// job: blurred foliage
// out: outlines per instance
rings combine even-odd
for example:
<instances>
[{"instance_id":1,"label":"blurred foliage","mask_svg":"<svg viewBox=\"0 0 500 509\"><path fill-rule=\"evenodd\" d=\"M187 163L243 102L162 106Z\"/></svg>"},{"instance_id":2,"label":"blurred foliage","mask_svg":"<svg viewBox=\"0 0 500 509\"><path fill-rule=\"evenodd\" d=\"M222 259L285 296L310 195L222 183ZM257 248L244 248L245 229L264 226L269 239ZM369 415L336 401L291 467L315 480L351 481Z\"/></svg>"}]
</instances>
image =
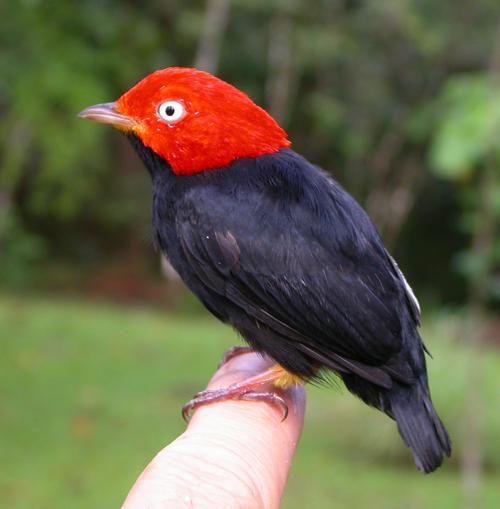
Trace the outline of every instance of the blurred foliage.
<instances>
[{"instance_id":1,"label":"blurred foliage","mask_svg":"<svg viewBox=\"0 0 500 509\"><path fill-rule=\"evenodd\" d=\"M467 231L460 228L477 210L477 194L472 183L486 160L498 171L495 141L500 105L497 83L490 78L500 37L500 3L496 0L326 0L231 0L227 24L221 24L221 46L216 48L219 75L249 93L256 101L276 113L289 131L297 151L329 170L364 204L417 289L432 291L437 299L455 301L465 297L463 280L451 270L450 261L470 246L476 220ZM194 65L207 15L206 1L156 0L141 3L130 0L21 0L0 5L0 201L12 204L3 213L13 217L1 223L2 263L35 282L44 263L32 264L31 259L69 266L78 273L90 264L110 263L129 249L131 238L147 238L149 195L146 175L118 132L79 120L75 113L91 104L113 100L151 70L172 65ZM498 210L500 187L491 190ZM151 248L145 242L141 250L146 261ZM498 263L489 270L492 280L496 276ZM21 241L23 246L13 249L4 247Z\"/></svg>"},{"instance_id":2,"label":"blurred foliage","mask_svg":"<svg viewBox=\"0 0 500 509\"><path fill-rule=\"evenodd\" d=\"M488 75L482 73L478 75L466 76L460 76L450 79L444 88L441 97L443 114L440 120L431 153L431 160L437 174L451 180L460 180L469 178L476 168L485 163L488 157L495 159L495 164L499 164L500 152L500 145L498 141L500 137L500 84L493 82Z\"/></svg>"},{"instance_id":3,"label":"blurred foliage","mask_svg":"<svg viewBox=\"0 0 500 509\"><path fill-rule=\"evenodd\" d=\"M226 0L227 18L208 27L213 0L21 0L0 3L0 287L82 290L97 295L159 299L157 287L165 288L149 238L150 185L145 171L120 132L77 119L77 112L89 105L113 100L152 70L169 66L202 64L245 91L276 116L289 132L295 149L330 172L365 206L417 292L435 302L457 303L475 299L498 307L500 300L500 78L500 1L488 0ZM141 466L165 439L165 422L172 438L183 425L176 417L180 403L203 384L225 345L219 326L145 313L42 302L0 301L0 330L4 331L6 351L0 371L4 398L0 412L8 436L5 451L8 474L0 483L6 505L52 507L57 499L62 507L117 505ZM391 422L348 397L313 390L308 427L286 498L287 507L330 507L333 499L339 507L463 507L456 467L468 433L463 399L468 385L486 402L494 401L498 386L498 355L493 351L472 353L464 344L449 345L446 339L459 337L459 316L432 321L424 336L441 363L429 362L435 400L452 432L457 453L433 479L417 477ZM484 446L483 507L497 507L499 462L498 413L494 404L482 407L480 438ZM477 354L482 366L471 378L471 359ZM171 302L175 304L179 288L171 284ZM498 324L491 320L491 337L498 337ZM184 307L200 309L191 299ZM447 361L449 369L437 368ZM144 437L137 443L130 436Z\"/></svg>"},{"instance_id":4,"label":"blurred foliage","mask_svg":"<svg viewBox=\"0 0 500 509\"><path fill-rule=\"evenodd\" d=\"M476 298L480 300L500 297L500 280L492 275L500 265L500 172L500 146L498 142L500 138L500 82L494 68L491 73L480 73L476 75L458 76L449 80L438 99L441 116L437 124L437 129L431 148L431 158L433 170L443 178L459 184L458 190L461 194L462 219L461 224L463 230L472 236L474 240L469 248L458 253L455 258L457 267L471 282L471 287L476 287Z\"/></svg>"}]
</instances>

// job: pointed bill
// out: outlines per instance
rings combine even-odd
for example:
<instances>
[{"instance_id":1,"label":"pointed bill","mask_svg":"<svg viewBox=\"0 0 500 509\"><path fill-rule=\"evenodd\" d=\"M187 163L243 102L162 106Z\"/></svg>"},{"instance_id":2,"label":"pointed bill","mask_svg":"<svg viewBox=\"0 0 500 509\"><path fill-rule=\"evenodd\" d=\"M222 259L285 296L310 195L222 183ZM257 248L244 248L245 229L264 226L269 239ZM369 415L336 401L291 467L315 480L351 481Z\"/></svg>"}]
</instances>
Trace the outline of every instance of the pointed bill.
<instances>
[{"instance_id":1,"label":"pointed bill","mask_svg":"<svg viewBox=\"0 0 500 509\"><path fill-rule=\"evenodd\" d=\"M131 131L139 127L141 125L136 120L124 115L117 111L115 102L108 103L104 103L91 106L81 111L78 115L79 117L105 124L109 124L123 131Z\"/></svg>"}]
</instances>

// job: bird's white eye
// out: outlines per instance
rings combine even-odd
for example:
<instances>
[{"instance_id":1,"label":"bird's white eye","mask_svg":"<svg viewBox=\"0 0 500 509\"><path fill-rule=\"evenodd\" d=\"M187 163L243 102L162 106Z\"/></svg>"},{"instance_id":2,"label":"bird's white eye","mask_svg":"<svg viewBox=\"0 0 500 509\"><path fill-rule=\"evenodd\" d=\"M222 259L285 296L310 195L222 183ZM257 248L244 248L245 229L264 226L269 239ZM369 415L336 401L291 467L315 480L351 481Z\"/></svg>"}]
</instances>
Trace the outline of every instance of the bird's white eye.
<instances>
[{"instance_id":1,"label":"bird's white eye","mask_svg":"<svg viewBox=\"0 0 500 509\"><path fill-rule=\"evenodd\" d=\"M185 110L184 105L177 101L167 101L160 104L157 110L159 117L167 122L175 122L181 119L185 114Z\"/></svg>"}]
</instances>

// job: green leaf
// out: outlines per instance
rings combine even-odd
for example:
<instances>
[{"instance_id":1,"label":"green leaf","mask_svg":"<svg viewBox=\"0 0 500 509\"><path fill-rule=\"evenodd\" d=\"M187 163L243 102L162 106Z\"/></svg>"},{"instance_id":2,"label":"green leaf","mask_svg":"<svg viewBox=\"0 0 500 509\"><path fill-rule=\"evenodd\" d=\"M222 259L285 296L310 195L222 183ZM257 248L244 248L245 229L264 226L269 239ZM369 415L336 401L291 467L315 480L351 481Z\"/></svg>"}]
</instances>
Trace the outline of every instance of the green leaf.
<instances>
[{"instance_id":1,"label":"green leaf","mask_svg":"<svg viewBox=\"0 0 500 509\"><path fill-rule=\"evenodd\" d=\"M450 79L444 88L440 99L442 114L436 130L430 153L431 166L437 175L452 180L457 180L468 176L473 173L486 157L498 151L500 135L500 92L495 89L486 73L482 73L474 76L461 76Z\"/></svg>"}]
</instances>

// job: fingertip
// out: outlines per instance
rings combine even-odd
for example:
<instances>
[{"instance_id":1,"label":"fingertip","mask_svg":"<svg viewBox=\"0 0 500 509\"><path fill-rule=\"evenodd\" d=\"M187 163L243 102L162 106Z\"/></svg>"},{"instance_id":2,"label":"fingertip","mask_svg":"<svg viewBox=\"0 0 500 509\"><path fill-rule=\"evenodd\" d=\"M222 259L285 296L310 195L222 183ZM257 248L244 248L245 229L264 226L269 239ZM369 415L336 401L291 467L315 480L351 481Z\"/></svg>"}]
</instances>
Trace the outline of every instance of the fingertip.
<instances>
[{"instance_id":1,"label":"fingertip","mask_svg":"<svg viewBox=\"0 0 500 509\"><path fill-rule=\"evenodd\" d=\"M264 500L275 501L268 507L277 507L285 485L292 459L302 431L305 411L305 391L302 383L282 389L269 385L262 387L263 392L271 391L285 400L289 413L284 421L282 411L277 406L261 401L229 400L206 405L196 410L188 427L187 433L193 433L199 436L204 434L208 437L224 437L224 444L242 461L238 466L232 458L233 467L246 474L265 496ZM253 352L239 355L220 367L208 384L208 389L215 389L228 386L265 371L275 364L274 360ZM249 458L258 458L258 467L245 472Z\"/></svg>"},{"instance_id":2,"label":"fingertip","mask_svg":"<svg viewBox=\"0 0 500 509\"><path fill-rule=\"evenodd\" d=\"M232 358L227 362L221 365L210 380L207 387L209 389L213 389L226 386L231 383L240 381L248 377L264 371L272 366L275 362L264 354L256 352L250 351L238 355Z\"/></svg>"}]
</instances>

